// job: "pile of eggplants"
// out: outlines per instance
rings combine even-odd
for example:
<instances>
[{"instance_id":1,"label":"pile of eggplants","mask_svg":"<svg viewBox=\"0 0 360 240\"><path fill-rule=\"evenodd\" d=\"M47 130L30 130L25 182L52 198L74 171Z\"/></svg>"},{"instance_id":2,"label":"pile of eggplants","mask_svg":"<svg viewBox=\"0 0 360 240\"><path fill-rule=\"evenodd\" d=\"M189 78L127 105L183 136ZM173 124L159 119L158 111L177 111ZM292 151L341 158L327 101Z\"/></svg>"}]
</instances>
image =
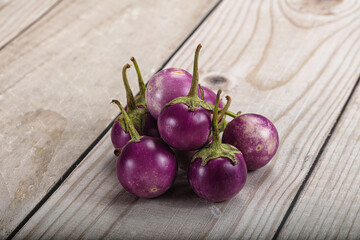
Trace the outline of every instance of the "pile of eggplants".
<instances>
[{"instance_id":1,"label":"pile of eggplants","mask_svg":"<svg viewBox=\"0 0 360 240\"><path fill-rule=\"evenodd\" d=\"M199 85L198 61L201 44L199 44L195 52L193 75L182 69L176 68L170 68L159 71L151 78L146 87L141 75L138 64L134 57L131 58L137 74L140 93L135 98L129 85L126 72L130 68L129 64L124 65L122 73L123 81L126 92L127 104L124 108L118 100L111 101L120 108L121 114L115 119L111 132L111 139L115 149L114 153L118 157L116 167L118 180L127 191L139 197L146 198L153 198L164 194L173 184L179 167L187 172L190 186L198 196L212 202L219 202L227 200L239 193L245 184L248 171L255 170L264 166L272 159L278 149L279 141L278 133L273 123L262 115L250 113L246 114L236 114L228 110L231 102L230 96L226 96L227 101L225 107L220 99L221 89L215 93L210 89ZM230 122L226 122L225 115L233 118ZM222 139L219 132L223 132Z\"/></svg>"}]
</instances>

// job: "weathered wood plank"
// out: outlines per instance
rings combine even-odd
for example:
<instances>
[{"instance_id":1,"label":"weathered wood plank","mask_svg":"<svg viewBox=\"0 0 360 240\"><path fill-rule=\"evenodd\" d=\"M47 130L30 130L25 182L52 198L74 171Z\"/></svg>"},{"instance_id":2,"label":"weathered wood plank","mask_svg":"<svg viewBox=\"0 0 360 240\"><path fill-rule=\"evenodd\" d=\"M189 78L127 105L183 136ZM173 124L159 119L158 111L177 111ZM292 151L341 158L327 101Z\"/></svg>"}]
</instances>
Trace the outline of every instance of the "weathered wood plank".
<instances>
[{"instance_id":1,"label":"weathered wood plank","mask_svg":"<svg viewBox=\"0 0 360 240\"><path fill-rule=\"evenodd\" d=\"M70 166L111 121L119 111L108 103L113 98L125 99L121 78L121 66L128 62L132 55L136 57L142 69L144 79L148 79L167 59L216 3L216 0L163 2L155 1L76 1L64 0L28 30L22 34L0 51L0 178L0 238L7 236L31 210ZM16 12L29 19L28 10L33 15L46 7L44 3L25 1L23 10ZM129 72L130 85L137 91L137 81L133 69ZM12 14L5 9L17 9L5 6L0 18ZM12 26L0 24L2 29ZM15 24L18 18L12 18Z\"/></svg>"},{"instance_id":2,"label":"weathered wood plank","mask_svg":"<svg viewBox=\"0 0 360 240\"><path fill-rule=\"evenodd\" d=\"M13 0L11 1L1 1L0 4L0 49L4 48L8 44L12 41L37 21L55 6L58 4L59 0L44 1L28 0L30 1Z\"/></svg>"},{"instance_id":3,"label":"weathered wood plank","mask_svg":"<svg viewBox=\"0 0 360 240\"><path fill-rule=\"evenodd\" d=\"M360 87L357 88L342 117L330 141L314 171L297 204L284 227L280 233L280 238L285 239L296 237L300 239L310 238L325 239L359 239L360 233L360 113Z\"/></svg>"},{"instance_id":4,"label":"weathered wood plank","mask_svg":"<svg viewBox=\"0 0 360 240\"><path fill-rule=\"evenodd\" d=\"M281 141L278 154L268 166L250 173L245 187L237 197L229 201L217 204L208 203L196 197L187 183L185 172L180 172L174 187L164 196L150 200L139 199L124 191L117 183L110 143L108 135L24 227L16 238L48 238L81 237L134 238L179 239L218 238L269 238L273 235L326 138L357 79L360 67L359 53L360 49L360 1L340 1L336 2L316 1L224 1L167 65L191 69L194 49L199 42L203 43L200 61L200 75L202 83L215 89L220 88L233 97L232 111L257 112L270 118L278 128Z\"/></svg>"}]
</instances>

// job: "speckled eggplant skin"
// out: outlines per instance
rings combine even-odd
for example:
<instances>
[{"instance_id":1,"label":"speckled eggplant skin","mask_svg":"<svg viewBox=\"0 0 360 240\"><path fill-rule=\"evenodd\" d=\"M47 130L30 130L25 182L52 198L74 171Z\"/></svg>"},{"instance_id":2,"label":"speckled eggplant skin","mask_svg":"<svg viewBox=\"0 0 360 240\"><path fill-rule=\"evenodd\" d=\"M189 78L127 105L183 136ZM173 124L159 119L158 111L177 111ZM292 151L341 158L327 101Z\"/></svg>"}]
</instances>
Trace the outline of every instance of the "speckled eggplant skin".
<instances>
[{"instance_id":1,"label":"speckled eggplant skin","mask_svg":"<svg viewBox=\"0 0 360 240\"><path fill-rule=\"evenodd\" d=\"M211 112L201 107L198 108L194 111L189 111L188 106L182 103L176 103L178 104L171 105L164 108L161 112L158 119L158 128L161 138L168 144L172 147L179 150L194 150L198 149L202 147L209 142L210 138L209 137L211 126Z\"/></svg>"},{"instance_id":2,"label":"speckled eggplant skin","mask_svg":"<svg viewBox=\"0 0 360 240\"><path fill-rule=\"evenodd\" d=\"M206 200L213 202L221 202L230 199L240 192L245 184L247 176L247 171L246 164L242 155L240 154L235 154L239 161L239 164L235 165L228 159L222 157L210 160L205 166L201 166L201 158L197 159L189 165L188 174L188 179L191 187L198 196Z\"/></svg>"},{"instance_id":3,"label":"speckled eggplant skin","mask_svg":"<svg viewBox=\"0 0 360 240\"><path fill-rule=\"evenodd\" d=\"M131 139L130 134L125 132L122 128L120 122L121 121L115 121L112 127L111 132L111 138L114 148L119 149L120 149Z\"/></svg>"},{"instance_id":4,"label":"speckled eggplant skin","mask_svg":"<svg viewBox=\"0 0 360 240\"><path fill-rule=\"evenodd\" d=\"M174 99L181 96L186 96L191 88L192 76L190 73L185 70L176 68L169 68L160 71L153 76L149 81L146 90L145 97L147 106L152 116L157 119L163 107L168 103ZM216 94L210 89L206 87L202 86L204 93L204 100L214 105L215 104ZM198 92L198 96L201 97L201 92L199 87ZM222 109L223 105L220 101L219 107Z\"/></svg>"},{"instance_id":5,"label":"speckled eggplant skin","mask_svg":"<svg viewBox=\"0 0 360 240\"><path fill-rule=\"evenodd\" d=\"M157 119L163 107L172 100L178 97L187 95L191 87L192 75L185 70L176 68L169 68L160 71L153 76L149 81L146 90L145 97L147 106L152 116Z\"/></svg>"},{"instance_id":6,"label":"speckled eggplant skin","mask_svg":"<svg viewBox=\"0 0 360 240\"><path fill-rule=\"evenodd\" d=\"M276 153L279 143L279 138L278 133L273 123L265 117L261 115L249 113L250 114L243 114L235 118L230 122L228 124L223 133L222 142L230 144L236 147L242 152L247 165L248 170L255 170L264 166L271 160Z\"/></svg>"},{"instance_id":7,"label":"speckled eggplant skin","mask_svg":"<svg viewBox=\"0 0 360 240\"><path fill-rule=\"evenodd\" d=\"M140 142L130 142L123 147L122 151L117 160L117 177L122 186L129 192L139 197L146 198L153 198L161 195L169 189L174 181L177 173L177 163L173 151L160 139L146 136L141 138Z\"/></svg>"}]
</instances>

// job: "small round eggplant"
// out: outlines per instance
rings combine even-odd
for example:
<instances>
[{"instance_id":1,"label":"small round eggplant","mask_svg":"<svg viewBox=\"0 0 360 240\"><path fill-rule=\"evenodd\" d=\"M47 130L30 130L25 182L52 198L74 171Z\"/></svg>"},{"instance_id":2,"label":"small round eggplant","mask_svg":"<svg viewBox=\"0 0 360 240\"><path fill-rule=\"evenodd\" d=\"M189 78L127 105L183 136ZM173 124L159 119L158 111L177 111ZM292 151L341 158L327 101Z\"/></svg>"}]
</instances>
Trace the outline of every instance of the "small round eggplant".
<instances>
[{"instance_id":1,"label":"small round eggplant","mask_svg":"<svg viewBox=\"0 0 360 240\"><path fill-rule=\"evenodd\" d=\"M195 150L200 148L209 142L211 130L211 105L198 97L198 83L199 79L198 72L198 60L201 44L199 44L195 53L193 77L190 90L186 96L176 98L169 103L162 109L158 118L158 127L161 138L172 147L179 150Z\"/></svg>"},{"instance_id":2,"label":"small round eggplant","mask_svg":"<svg viewBox=\"0 0 360 240\"><path fill-rule=\"evenodd\" d=\"M192 75L185 70L176 68L169 68L160 71L153 76L149 81L146 90L145 97L148 108L152 116L157 119L163 107L168 103L174 99L181 96L186 96L189 91L191 87Z\"/></svg>"},{"instance_id":3,"label":"small round eggplant","mask_svg":"<svg viewBox=\"0 0 360 240\"><path fill-rule=\"evenodd\" d=\"M160 139L152 137L139 135L128 115L121 105L116 99L112 101L117 104L123 113L125 123L131 137L131 139L123 148L117 160L116 170L118 179L122 186L129 192L139 197L146 198L153 198L161 195L167 191L171 186L175 179L177 171L177 164L175 156L173 152L168 145Z\"/></svg>"},{"instance_id":4,"label":"small round eggplant","mask_svg":"<svg viewBox=\"0 0 360 240\"><path fill-rule=\"evenodd\" d=\"M247 175L247 170L245 161L240 151L231 145L221 143L219 134L218 123L218 107L221 90L219 90L217 96L212 122L213 138L212 143L206 146L194 155L189 166L188 173L188 179L191 187L198 196L212 202L219 202L227 200L238 194L245 184ZM230 97L227 97L228 101L224 109L227 110L231 101Z\"/></svg>"},{"instance_id":5,"label":"small round eggplant","mask_svg":"<svg viewBox=\"0 0 360 240\"><path fill-rule=\"evenodd\" d=\"M198 196L212 202L221 202L230 199L239 193L245 184L247 175L246 165L244 159L241 154L234 154L238 159L239 164L235 165L227 158L221 157L214 158L205 165L207 166L202 166L202 160L196 157L195 161L190 164L188 171L189 180L191 187Z\"/></svg>"},{"instance_id":6,"label":"small round eggplant","mask_svg":"<svg viewBox=\"0 0 360 240\"><path fill-rule=\"evenodd\" d=\"M187 105L180 103L166 107L164 110L163 110L158 119L158 128L161 136L164 141L172 147L179 150L194 150L198 149L202 147L209 142L210 138L211 120L211 113L207 110L200 107L193 111L189 111Z\"/></svg>"},{"instance_id":7,"label":"small round eggplant","mask_svg":"<svg viewBox=\"0 0 360 240\"><path fill-rule=\"evenodd\" d=\"M134 98L132 91L127 80L126 71L130 67L129 63L124 66L122 71L123 81L126 90L127 104L125 109L128 114L133 122L136 128L140 133L142 135L157 137L161 136L160 135L157 128L157 124L156 120L152 117L147 108L145 101L145 85L142 78L139 68L136 61L134 57L131 58L135 66L137 72L140 91L140 95ZM113 145L115 148L115 154L119 153L122 147L130 140L130 136L125 126L123 116L121 115L115 119L111 132L111 138Z\"/></svg>"},{"instance_id":8,"label":"small round eggplant","mask_svg":"<svg viewBox=\"0 0 360 240\"><path fill-rule=\"evenodd\" d=\"M247 166L248 170L255 170L264 166L271 160L276 153L279 145L279 138L278 133L273 123L268 119L262 115L249 113L250 114L243 114L235 118L227 124L223 134L222 141L238 148L243 153Z\"/></svg>"},{"instance_id":9,"label":"small round eggplant","mask_svg":"<svg viewBox=\"0 0 360 240\"><path fill-rule=\"evenodd\" d=\"M118 179L124 188L129 192L139 197L146 198L153 198L161 195L167 191L171 186L175 179L177 171L177 164L174 153L172 151L161 139L147 136L143 136L139 142L130 142L124 146L118 159L117 164L117 175Z\"/></svg>"}]
</instances>

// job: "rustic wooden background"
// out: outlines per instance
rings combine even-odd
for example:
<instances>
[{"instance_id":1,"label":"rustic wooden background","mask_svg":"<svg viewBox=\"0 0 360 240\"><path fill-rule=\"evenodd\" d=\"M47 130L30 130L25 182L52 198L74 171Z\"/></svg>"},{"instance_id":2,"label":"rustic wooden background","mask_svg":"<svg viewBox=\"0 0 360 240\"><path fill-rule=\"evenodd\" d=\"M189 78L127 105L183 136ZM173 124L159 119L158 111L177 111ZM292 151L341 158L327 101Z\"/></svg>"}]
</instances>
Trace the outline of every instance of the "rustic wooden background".
<instances>
[{"instance_id":1,"label":"rustic wooden background","mask_svg":"<svg viewBox=\"0 0 360 240\"><path fill-rule=\"evenodd\" d=\"M151 239L245 238L316 239L360 239L360 91L359 87L360 61L360 0L263 0L139 1L121 0L90 1L51 0L47 1L1 0L0 5L0 215L0 238L33 239L116 238ZM215 90L221 89L234 100L230 110L261 113L273 121L278 129L281 141L277 155L266 167L250 173L244 189L234 198L226 202L214 204L200 199L191 191L184 172L180 171L173 188L161 197L149 200L138 198L126 192L118 182L114 170L115 162L108 130L111 122L119 110L108 103L112 98L125 99L121 81L121 68L133 55L137 58L145 80L163 67L181 67L191 72L194 49L200 41L203 45L200 57L200 83ZM136 77L133 70L129 72L130 86L137 91Z\"/></svg>"}]
</instances>

